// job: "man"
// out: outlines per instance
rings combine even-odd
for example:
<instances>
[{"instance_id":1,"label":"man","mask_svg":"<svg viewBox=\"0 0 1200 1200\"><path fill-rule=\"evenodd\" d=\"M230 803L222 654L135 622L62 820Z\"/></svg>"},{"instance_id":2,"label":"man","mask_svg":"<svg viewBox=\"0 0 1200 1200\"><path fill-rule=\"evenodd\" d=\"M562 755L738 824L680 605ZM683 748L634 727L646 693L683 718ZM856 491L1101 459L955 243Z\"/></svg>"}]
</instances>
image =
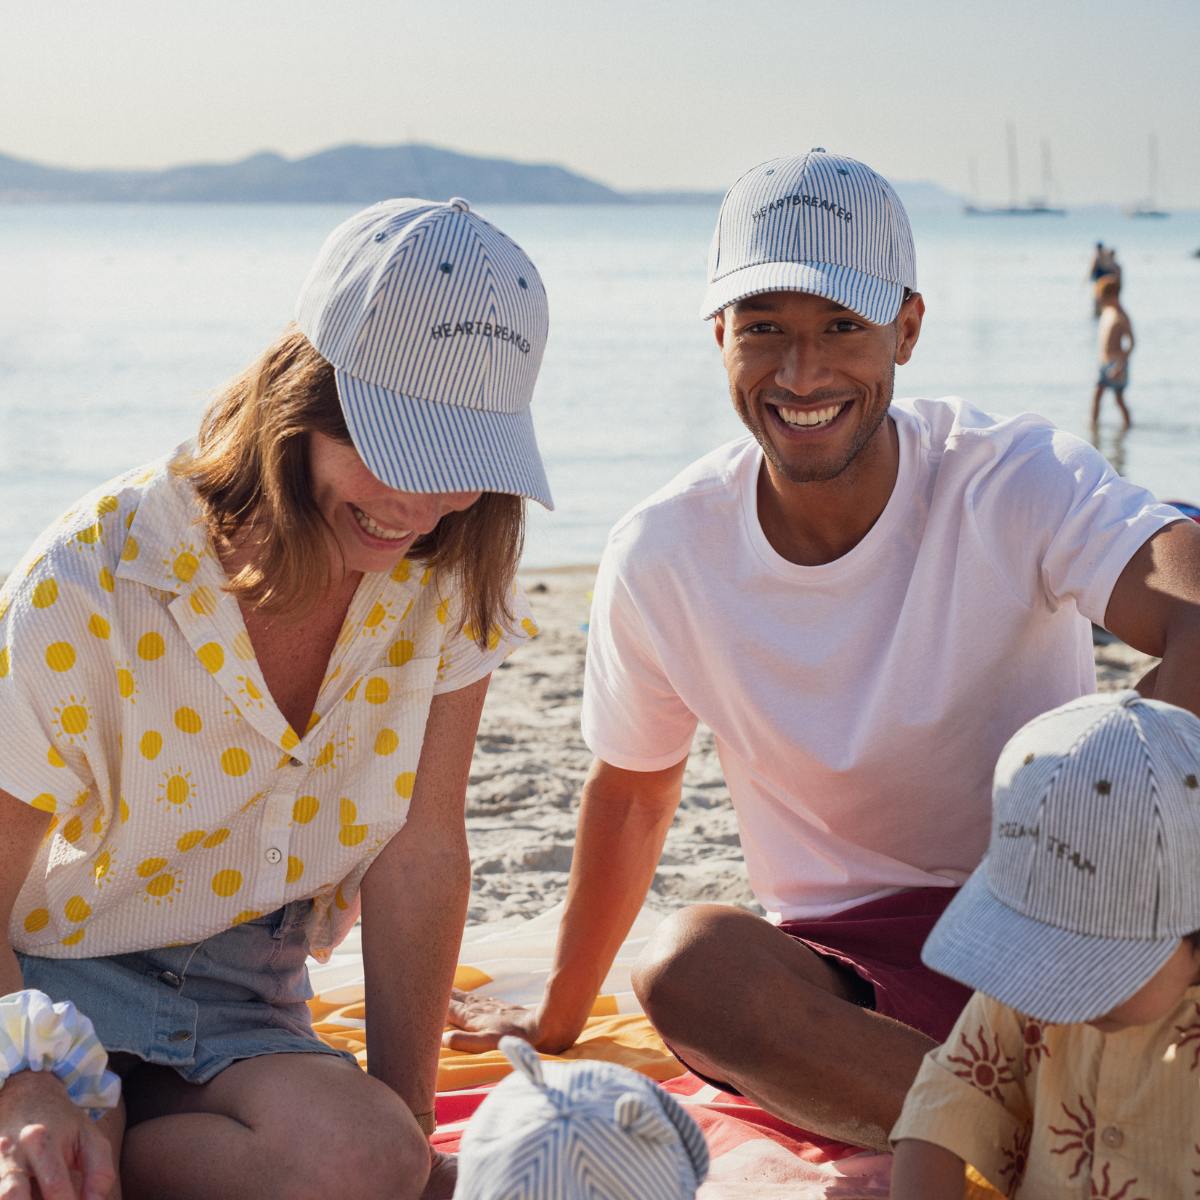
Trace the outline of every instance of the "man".
<instances>
[{"instance_id":1,"label":"man","mask_svg":"<svg viewBox=\"0 0 1200 1200\"><path fill-rule=\"evenodd\" d=\"M1135 342L1131 321L1120 301L1120 278L1116 275L1104 275L1095 286L1096 300L1100 310L1098 333L1099 372L1092 400L1091 424L1094 429L1099 423L1101 400L1106 389L1111 389L1116 403L1122 415L1124 429L1131 427L1131 417L1125 401L1125 392L1129 379L1129 361Z\"/></svg>"},{"instance_id":2,"label":"man","mask_svg":"<svg viewBox=\"0 0 1200 1200\"><path fill-rule=\"evenodd\" d=\"M677 801L696 721L712 727L739 822L749 877L768 919L722 905L695 905L665 920L639 964L634 985L649 1016L688 1067L795 1123L864 1146L882 1148L924 1052L948 1032L966 993L918 962L924 936L988 843L991 771L1004 741L1030 717L1095 688L1089 617L1164 661L1147 685L1164 698L1200 710L1200 529L1116 476L1091 448L1030 415L997 420L958 400L892 402L894 368L911 358L924 316L907 216L889 184L860 162L820 151L761 164L731 188L718 217L704 308L722 352L735 408L751 434L706 456L626 516L613 530L594 589L582 727L596 759L584 790L566 910L545 999L534 1013L461 997L452 1007L452 1046L481 1049L511 1030L552 1051L572 1043L649 886Z\"/></svg>"}]
</instances>

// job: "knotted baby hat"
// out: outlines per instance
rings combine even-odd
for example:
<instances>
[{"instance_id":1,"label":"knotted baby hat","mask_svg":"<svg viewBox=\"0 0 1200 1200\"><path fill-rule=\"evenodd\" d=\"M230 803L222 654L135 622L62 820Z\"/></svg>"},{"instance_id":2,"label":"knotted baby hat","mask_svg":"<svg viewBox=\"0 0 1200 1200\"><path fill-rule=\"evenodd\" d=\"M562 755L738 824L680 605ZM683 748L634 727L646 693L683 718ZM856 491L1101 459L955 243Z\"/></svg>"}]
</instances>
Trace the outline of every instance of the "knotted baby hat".
<instances>
[{"instance_id":1,"label":"knotted baby hat","mask_svg":"<svg viewBox=\"0 0 1200 1200\"><path fill-rule=\"evenodd\" d=\"M488 1096L467 1126L461 1144L455 1200L691 1200L708 1173L709 1155L701 1130L674 1097L630 1069L609 1062L543 1062L528 1041L505 1036L499 1047L515 1068Z\"/></svg>"}]
</instances>

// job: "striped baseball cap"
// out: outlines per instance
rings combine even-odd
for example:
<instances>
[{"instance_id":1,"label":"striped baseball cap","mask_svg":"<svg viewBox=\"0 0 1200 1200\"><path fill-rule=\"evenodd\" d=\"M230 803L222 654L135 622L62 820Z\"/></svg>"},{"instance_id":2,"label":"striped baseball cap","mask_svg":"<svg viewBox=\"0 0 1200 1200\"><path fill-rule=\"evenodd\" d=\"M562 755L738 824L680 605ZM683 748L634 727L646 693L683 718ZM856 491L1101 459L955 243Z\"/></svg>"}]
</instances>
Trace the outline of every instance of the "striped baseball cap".
<instances>
[{"instance_id":1,"label":"striped baseball cap","mask_svg":"<svg viewBox=\"0 0 1200 1200\"><path fill-rule=\"evenodd\" d=\"M548 309L544 287L535 267L518 245L456 197L444 203L408 198L382 201L352 216L330 234L302 288L296 306L296 322L320 354L333 364L340 402L353 443L370 471L388 486L409 492L493 491L526 496L554 507L531 420L530 403L548 332Z\"/></svg>"},{"instance_id":2,"label":"striped baseball cap","mask_svg":"<svg viewBox=\"0 0 1200 1200\"><path fill-rule=\"evenodd\" d=\"M766 292L799 291L826 297L876 324L890 324L899 311L905 289L916 290L915 253L910 225L904 208L888 181L861 162L817 148L802 156L775 158L752 168L735 183L722 202L708 260L708 283L701 314L706 320L741 299Z\"/></svg>"},{"instance_id":3,"label":"striped baseball cap","mask_svg":"<svg viewBox=\"0 0 1200 1200\"><path fill-rule=\"evenodd\" d=\"M1106 1013L1135 994L1169 959L1185 935L1200 929L1200 722L1187 711L1131 691L1086 696L1049 711L1020 728L1001 753L995 771L991 838L988 853L933 928L921 955L926 965L1038 1020L1055 1023L1090 1021Z\"/></svg>"},{"instance_id":4,"label":"striped baseball cap","mask_svg":"<svg viewBox=\"0 0 1200 1200\"><path fill-rule=\"evenodd\" d=\"M504 1036L498 1046L515 1068L483 1101L462 1135L455 1200L664 1200L691 1200L708 1173L709 1155L703 1133L677 1100L649 1079L619 1064L597 1061L543 1062L529 1042Z\"/></svg>"}]
</instances>

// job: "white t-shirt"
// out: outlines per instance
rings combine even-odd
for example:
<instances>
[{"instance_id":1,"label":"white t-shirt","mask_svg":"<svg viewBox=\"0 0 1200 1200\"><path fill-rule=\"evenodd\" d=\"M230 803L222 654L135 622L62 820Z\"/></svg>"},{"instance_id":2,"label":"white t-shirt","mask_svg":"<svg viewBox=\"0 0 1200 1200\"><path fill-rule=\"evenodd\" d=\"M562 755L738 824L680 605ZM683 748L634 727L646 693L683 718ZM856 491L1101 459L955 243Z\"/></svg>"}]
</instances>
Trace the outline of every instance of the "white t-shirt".
<instances>
[{"instance_id":1,"label":"white t-shirt","mask_svg":"<svg viewBox=\"0 0 1200 1200\"><path fill-rule=\"evenodd\" d=\"M1004 743L1028 718L1096 688L1088 619L1101 624L1111 591L1124 566L1150 535L1182 516L1116 475L1094 448L1033 415L996 419L957 399L896 401L890 410L899 434L900 464L894 491L876 524L853 550L824 566L797 566L774 552L757 518L756 486L763 454L748 435L709 453L624 517L610 535L594 590L582 716L583 735L595 756L622 769L663 769L687 755L698 719L712 729L735 808L751 886L772 920L819 917L909 887L959 885L979 861L988 841L992 768Z\"/></svg>"}]
</instances>

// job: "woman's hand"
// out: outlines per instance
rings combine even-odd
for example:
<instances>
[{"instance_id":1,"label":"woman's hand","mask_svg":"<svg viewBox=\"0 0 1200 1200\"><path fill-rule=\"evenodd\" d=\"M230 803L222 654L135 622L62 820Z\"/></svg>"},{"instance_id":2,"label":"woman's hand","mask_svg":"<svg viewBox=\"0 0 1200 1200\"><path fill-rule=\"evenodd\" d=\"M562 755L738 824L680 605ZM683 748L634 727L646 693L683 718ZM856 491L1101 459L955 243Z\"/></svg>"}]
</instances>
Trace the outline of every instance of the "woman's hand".
<instances>
[{"instance_id":1,"label":"woman's hand","mask_svg":"<svg viewBox=\"0 0 1200 1200\"><path fill-rule=\"evenodd\" d=\"M110 1144L85 1111L71 1101L61 1080L47 1072L21 1071L11 1076L0 1090L0 1196L5 1200L31 1200L38 1195L44 1200L102 1200L109 1196L117 1178Z\"/></svg>"},{"instance_id":2,"label":"woman's hand","mask_svg":"<svg viewBox=\"0 0 1200 1200\"><path fill-rule=\"evenodd\" d=\"M479 1053L496 1048L501 1037L510 1035L526 1039L539 1050L548 1053L560 1053L574 1043L574 1037L551 1036L549 1031L543 1031L541 1009L533 1009L454 988L451 994L448 1010L448 1023L456 1028L443 1034L443 1046L466 1053Z\"/></svg>"}]
</instances>

